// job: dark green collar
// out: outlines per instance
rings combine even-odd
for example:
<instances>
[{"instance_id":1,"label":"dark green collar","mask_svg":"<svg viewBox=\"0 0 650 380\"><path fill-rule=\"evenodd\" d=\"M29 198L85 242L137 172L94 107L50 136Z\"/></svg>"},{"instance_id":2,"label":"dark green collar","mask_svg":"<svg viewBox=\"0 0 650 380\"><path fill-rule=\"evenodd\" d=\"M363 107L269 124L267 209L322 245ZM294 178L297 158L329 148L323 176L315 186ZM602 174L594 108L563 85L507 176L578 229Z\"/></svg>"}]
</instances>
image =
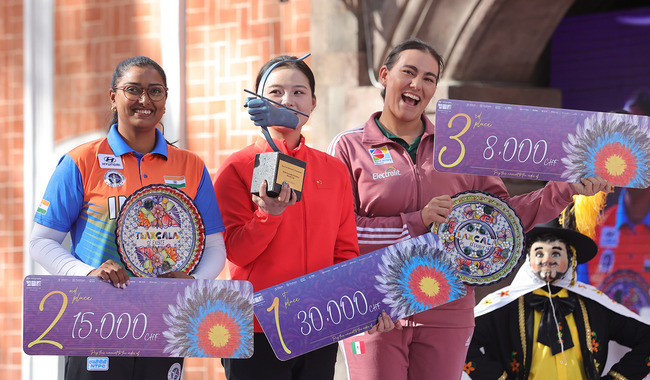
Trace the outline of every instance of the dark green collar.
<instances>
[{"instance_id":1,"label":"dark green collar","mask_svg":"<svg viewBox=\"0 0 650 380\"><path fill-rule=\"evenodd\" d=\"M380 122L378 117L375 117L375 121L377 125L383 134L389 139L401 145L406 149L414 164L416 163L417 150L423 134L424 132L417 137L410 146L405 140L398 136L393 134L382 126Z\"/></svg>"}]
</instances>

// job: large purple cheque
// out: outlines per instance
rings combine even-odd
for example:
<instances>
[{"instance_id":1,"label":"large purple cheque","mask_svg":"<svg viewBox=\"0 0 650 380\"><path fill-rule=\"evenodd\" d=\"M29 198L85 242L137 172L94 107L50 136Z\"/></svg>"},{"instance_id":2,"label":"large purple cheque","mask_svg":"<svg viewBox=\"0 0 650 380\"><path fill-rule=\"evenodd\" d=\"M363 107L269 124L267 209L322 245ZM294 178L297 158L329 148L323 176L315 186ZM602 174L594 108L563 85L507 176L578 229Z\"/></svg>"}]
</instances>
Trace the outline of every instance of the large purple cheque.
<instances>
[{"instance_id":1,"label":"large purple cheque","mask_svg":"<svg viewBox=\"0 0 650 380\"><path fill-rule=\"evenodd\" d=\"M249 358L253 352L253 291L251 283L247 281L139 278L130 278L130 285L123 289L116 288L97 277L61 276L27 276L24 281L23 328L23 351L30 355L120 356L175 357L210 357Z\"/></svg>"},{"instance_id":2,"label":"large purple cheque","mask_svg":"<svg viewBox=\"0 0 650 380\"><path fill-rule=\"evenodd\" d=\"M616 186L642 188L650 186L650 117L626 114L597 112L444 99L437 102L434 153L434 168L439 171L527 179L578 182L581 178L598 175Z\"/></svg>"},{"instance_id":3,"label":"large purple cheque","mask_svg":"<svg viewBox=\"0 0 650 380\"><path fill-rule=\"evenodd\" d=\"M454 272L454 265L442 248L436 235L428 233L297 278L254 293L254 312L278 359L287 360L368 330L374 325L383 310L395 320L418 313L463 297L466 293L465 288Z\"/></svg>"}]
</instances>

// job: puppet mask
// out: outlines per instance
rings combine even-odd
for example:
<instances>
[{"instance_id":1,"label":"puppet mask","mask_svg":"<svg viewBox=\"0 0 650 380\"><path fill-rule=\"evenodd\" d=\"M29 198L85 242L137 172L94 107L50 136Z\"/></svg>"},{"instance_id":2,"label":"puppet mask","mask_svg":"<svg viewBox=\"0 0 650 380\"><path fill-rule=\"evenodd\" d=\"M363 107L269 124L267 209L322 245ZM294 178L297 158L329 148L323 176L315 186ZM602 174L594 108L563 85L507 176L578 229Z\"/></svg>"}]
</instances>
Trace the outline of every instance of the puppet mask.
<instances>
[{"instance_id":1,"label":"puppet mask","mask_svg":"<svg viewBox=\"0 0 650 380\"><path fill-rule=\"evenodd\" d=\"M557 241L538 241L532 244L530 250L530 262L534 273L543 281L552 283L557 280L561 279L567 271L569 267L569 262L567 249L564 243L556 240Z\"/></svg>"}]
</instances>

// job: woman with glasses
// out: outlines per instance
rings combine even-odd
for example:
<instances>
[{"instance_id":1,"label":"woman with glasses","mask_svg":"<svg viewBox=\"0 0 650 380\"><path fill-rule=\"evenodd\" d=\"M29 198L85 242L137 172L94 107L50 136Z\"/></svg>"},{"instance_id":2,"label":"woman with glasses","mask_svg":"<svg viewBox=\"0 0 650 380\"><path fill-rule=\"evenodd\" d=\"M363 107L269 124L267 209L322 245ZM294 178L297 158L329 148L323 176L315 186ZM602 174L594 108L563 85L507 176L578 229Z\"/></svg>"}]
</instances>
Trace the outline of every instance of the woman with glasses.
<instances>
[{"instance_id":1,"label":"woman with glasses","mask_svg":"<svg viewBox=\"0 0 650 380\"><path fill-rule=\"evenodd\" d=\"M115 69L108 95L112 106L113 118L107 137L78 146L61 158L49 182L37 213L30 243L30 255L49 272L58 275L85 276L98 276L114 285L117 291L126 287L132 274L125 269L119 258L114 237L120 202L139 189L148 185L166 183L165 177L173 177L181 184L180 189L193 200L202 215L206 231L205 250L191 277L181 271L166 273L163 277L215 279L225 264L225 251L222 234L224 228L209 174L202 160L195 154L167 143L161 131L157 129L164 113L167 96L166 76L162 68L150 58L139 56L122 61ZM70 380L99 379L179 379L184 358L110 357L107 371L89 371L86 357L71 357L66 357L65 378ZM61 243L69 232L71 239L71 250L64 248Z\"/></svg>"}]
</instances>

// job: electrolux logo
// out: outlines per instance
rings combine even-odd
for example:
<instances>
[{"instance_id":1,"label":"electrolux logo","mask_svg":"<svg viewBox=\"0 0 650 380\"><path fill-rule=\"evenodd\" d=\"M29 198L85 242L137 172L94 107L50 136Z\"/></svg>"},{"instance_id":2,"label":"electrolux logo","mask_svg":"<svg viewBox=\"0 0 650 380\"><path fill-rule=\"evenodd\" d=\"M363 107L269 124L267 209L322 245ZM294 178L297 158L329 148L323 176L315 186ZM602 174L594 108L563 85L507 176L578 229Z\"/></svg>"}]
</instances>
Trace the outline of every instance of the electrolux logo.
<instances>
[{"instance_id":1,"label":"electrolux logo","mask_svg":"<svg viewBox=\"0 0 650 380\"><path fill-rule=\"evenodd\" d=\"M396 176L400 176L401 174L399 170L392 166L388 168L382 173L373 173L373 180L383 179Z\"/></svg>"}]
</instances>

